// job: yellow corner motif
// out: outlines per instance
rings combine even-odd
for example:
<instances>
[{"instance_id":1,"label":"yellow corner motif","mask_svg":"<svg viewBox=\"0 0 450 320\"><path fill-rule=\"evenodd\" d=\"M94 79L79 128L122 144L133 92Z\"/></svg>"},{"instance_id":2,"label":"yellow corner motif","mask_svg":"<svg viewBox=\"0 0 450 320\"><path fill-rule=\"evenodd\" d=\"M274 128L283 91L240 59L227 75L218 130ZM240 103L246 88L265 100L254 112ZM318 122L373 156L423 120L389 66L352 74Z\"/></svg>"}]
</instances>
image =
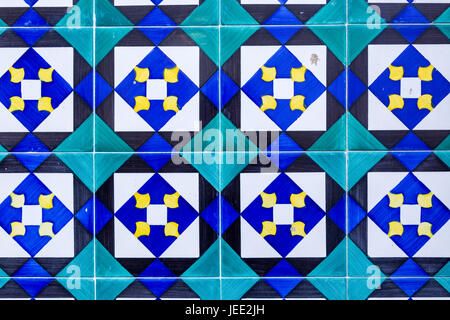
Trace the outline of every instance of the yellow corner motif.
<instances>
[{"instance_id":1,"label":"yellow corner motif","mask_svg":"<svg viewBox=\"0 0 450 320\"><path fill-rule=\"evenodd\" d=\"M164 72L164 80L169 83L177 83L178 81L178 75L180 70L176 65L174 68L170 69L165 69Z\"/></svg>"},{"instance_id":2,"label":"yellow corner motif","mask_svg":"<svg viewBox=\"0 0 450 320\"><path fill-rule=\"evenodd\" d=\"M40 195L39 198L39 204L41 208L46 209L52 209L53 207L53 203L54 193L47 195Z\"/></svg>"},{"instance_id":3,"label":"yellow corner motif","mask_svg":"<svg viewBox=\"0 0 450 320\"><path fill-rule=\"evenodd\" d=\"M136 208L142 209L147 208L150 204L150 200L151 202L150 196L147 192L147 194L139 194L137 191L134 195L136 202Z\"/></svg>"},{"instance_id":4,"label":"yellow corner motif","mask_svg":"<svg viewBox=\"0 0 450 320\"><path fill-rule=\"evenodd\" d=\"M38 111L46 111L50 113L54 111L53 106L52 108L51 98L49 97L40 97L38 101Z\"/></svg>"},{"instance_id":5,"label":"yellow corner motif","mask_svg":"<svg viewBox=\"0 0 450 320\"><path fill-rule=\"evenodd\" d=\"M275 67L268 67L262 66L261 69L263 74L262 76L262 80L266 82L270 82L276 79L277 71Z\"/></svg>"},{"instance_id":6,"label":"yellow corner motif","mask_svg":"<svg viewBox=\"0 0 450 320\"><path fill-rule=\"evenodd\" d=\"M39 230L39 234L42 238L44 236L48 236L52 238L55 236L55 235L53 231L53 223L51 222L43 222L45 223L41 223Z\"/></svg>"},{"instance_id":7,"label":"yellow corner motif","mask_svg":"<svg viewBox=\"0 0 450 320\"><path fill-rule=\"evenodd\" d=\"M305 74L307 70L308 69L304 66L303 66L299 68L292 68L291 71L291 77L292 81L297 82L304 82L305 80Z\"/></svg>"},{"instance_id":8,"label":"yellow corner motif","mask_svg":"<svg viewBox=\"0 0 450 320\"><path fill-rule=\"evenodd\" d=\"M434 66L430 64L428 67L419 67L418 70L418 76L421 81L432 81L433 79L432 75L434 70Z\"/></svg>"},{"instance_id":9,"label":"yellow corner motif","mask_svg":"<svg viewBox=\"0 0 450 320\"><path fill-rule=\"evenodd\" d=\"M401 66L398 67L394 66L390 65L392 66L389 66L390 73L389 78L394 81L398 81L402 79L404 74L404 68Z\"/></svg>"},{"instance_id":10,"label":"yellow corner motif","mask_svg":"<svg viewBox=\"0 0 450 320\"><path fill-rule=\"evenodd\" d=\"M395 109L403 109L404 105L404 101L402 97L401 96L396 94L391 94L393 95L389 95L389 103L388 110L391 111Z\"/></svg>"},{"instance_id":11,"label":"yellow corner motif","mask_svg":"<svg viewBox=\"0 0 450 320\"><path fill-rule=\"evenodd\" d=\"M52 78L53 73L54 69L52 68L45 69L41 68L38 73L39 78L42 82L46 82L48 83L53 81Z\"/></svg>"},{"instance_id":12,"label":"yellow corner motif","mask_svg":"<svg viewBox=\"0 0 450 320\"><path fill-rule=\"evenodd\" d=\"M305 207L305 199L307 194L304 191L298 194L291 194L290 199L290 201L293 206L297 208L301 208Z\"/></svg>"},{"instance_id":13,"label":"yellow corner motif","mask_svg":"<svg viewBox=\"0 0 450 320\"><path fill-rule=\"evenodd\" d=\"M170 194L165 194L163 200L167 208L177 208L179 207L178 200L180 196L181 195L177 192L173 193L175 194L168 195Z\"/></svg>"},{"instance_id":14,"label":"yellow corner motif","mask_svg":"<svg viewBox=\"0 0 450 320\"><path fill-rule=\"evenodd\" d=\"M262 106L261 104L260 110L264 112L267 110L272 109L270 110L275 110L277 106L277 102L273 96L266 95L261 97L262 101Z\"/></svg>"},{"instance_id":15,"label":"yellow corner motif","mask_svg":"<svg viewBox=\"0 0 450 320\"><path fill-rule=\"evenodd\" d=\"M143 83L149 80L150 74L150 72L148 68L140 68L136 66L134 69L135 73L135 81L140 82L138 83Z\"/></svg>"},{"instance_id":16,"label":"yellow corner motif","mask_svg":"<svg viewBox=\"0 0 450 320\"><path fill-rule=\"evenodd\" d=\"M8 109L11 113L17 111L24 111L25 106L25 102L24 101L21 97L15 96L10 98L10 102L11 102L9 109Z\"/></svg>"},{"instance_id":17,"label":"yellow corner motif","mask_svg":"<svg viewBox=\"0 0 450 320\"><path fill-rule=\"evenodd\" d=\"M275 193L269 194L262 192L260 195L262 199L262 207L267 208L271 208L276 205L277 197Z\"/></svg>"},{"instance_id":18,"label":"yellow corner motif","mask_svg":"<svg viewBox=\"0 0 450 320\"><path fill-rule=\"evenodd\" d=\"M432 95L428 94L427 94L420 96L418 99L417 106L418 104L418 109L426 109L430 111L431 111L434 109L432 103Z\"/></svg>"},{"instance_id":19,"label":"yellow corner motif","mask_svg":"<svg viewBox=\"0 0 450 320\"><path fill-rule=\"evenodd\" d=\"M148 97L140 96L136 96L135 99L135 105L133 109L136 113L141 111L148 110L149 110L150 106L150 101L146 98Z\"/></svg>"},{"instance_id":20,"label":"yellow corner motif","mask_svg":"<svg viewBox=\"0 0 450 320\"><path fill-rule=\"evenodd\" d=\"M178 231L178 227L179 227L178 223L172 222L170 222L165 225L164 233L165 231L165 236L173 236L177 238L180 236L180 235Z\"/></svg>"},{"instance_id":21,"label":"yellow corner motif","mask_svg":"<svg viewBox=\"0 0 450 320\"><path fill-rule=\"evenodd\" d=\"M277 229L277 227L275 223L270 221L264 221L262 222L263 228L261 234L261 235L263 238L269 235L276 235Z\"/></svg>"},{"instance_id":22,"label":"yellow corner motif","mask_svg":"<svg viewBox=\"0 0 450 320\"><path fill-rule=\"evenodd\" d=\"M173 111L176 113L180 111L178 105L178 97L174 96L170 96L165 98L163 103L163 107L165 111Z\"/></svg>"},{"instance_id":23,"label":"yellow corner motif","mask_svg":"<svg viewBox=\"0 0 450 320\"><path fill-rule=\"evenodd\" d=\"M423 208L430 208L432 207L432 203L433 193L431 192L427 194L419 194L417 197L417 203Z\"/></svg>"},{"instance_id":24,"label":"yellow corner motif","mask_svg":"<svg viewBox=\"0 0 450 320\"><path fill-rule=\"evenodd\" d=\"M138 238L142 236L149 236L150 234L150 226L148 223L141 221L137 222L136 223L136 230L134 234L135 237Z\"/></svg>"},{"instance_id":25,"label":"yellow corner motif","mask_svg":"<svg viewBox=\"0 0 450 320\"><path fill-rule=\"evenodd\" d=\"M11 200L11 206L15 208L21 208L24 206L25 202L25 196L24 194L18 195L14 193L12 193L10 194Z\"/></svg>"},{"instance_id":26,"label":"yellow corner motif","mask_svg":"<svg viewBox=\"0 0 450 320\"><path fill-rule=\"evenodd\" d=\"M24 68L17 69L12 67L11 67L7 70L9 70L11 77L11 82L15 83L19 83L23 81L25 76L25 72Z\"/></svg>"},{"instance_id":27,"label":"yellow corner motif","mask_svg":"<svg viewBox=\"0 0 450 320\"><path fill-rule=\"evenodd\" d=\"M26 229L24 224L20 222L12 222L11 225L11 230L12 230L10 234L11 237L20 236L24 236L26 233Z\"/></svg>"},{"instance_id":28,"label":"yellow corner motif","mask_svg":"<svg viewBox=\"0 0 450 320\"><path fill-rule=\"evenodd\" d=\"M291 98L290 103L290 109L293 110L300 110L303 112L307 111L306 110L305 103L305 96L301 95L298 95Z\"/></svg>"},{"instance_id":29,"label":"yellow corner motif","mask_svg":"<svg viewBox=\"0 0 450 320\"><path fill-rule=\"evenodd\" d=\"M400 222L396 221L393 221L389 223L389 229L388 236L391 237L396 235L401 236L402 236L404 230L403 226Z\"/></svg>"},{"instance_id":30,"label":"yellow corner motif","mask_svg":"<svg viewBox=\"0 0 450 320\"><path fill-rule=\"evenodd\" d=\"M299 236L304 237L306 236L305 229L305 225L303 222L299 221L295 222L294 222L291 227L291 235L294 236Z\"/></svg>"},{"instance_id":31,"label":"yellow corner motif","mask_svg":"<svg viewBox=\"0 0 450 320\"><path fill-rule=\"evenodd\" d=\"M433 235L433 234L431 230L433 225L428 222L423 222L419 224L418 227L417 231L419 236L420 236L424 235L429 237L430 239Z\"/></svg>"},{"instance_id":32,"label":"yellow corner motif","mask_svg":"<svg viewBox=\"0 0 450 320\"><path fill-rule=\"evenodd\" d=\"M402 206L404 201L404 195L400 193L401 194L394 194L390 192L388 193L389 201L389 207L394 208L398 208Z\"/></svg>"}]
</instances>

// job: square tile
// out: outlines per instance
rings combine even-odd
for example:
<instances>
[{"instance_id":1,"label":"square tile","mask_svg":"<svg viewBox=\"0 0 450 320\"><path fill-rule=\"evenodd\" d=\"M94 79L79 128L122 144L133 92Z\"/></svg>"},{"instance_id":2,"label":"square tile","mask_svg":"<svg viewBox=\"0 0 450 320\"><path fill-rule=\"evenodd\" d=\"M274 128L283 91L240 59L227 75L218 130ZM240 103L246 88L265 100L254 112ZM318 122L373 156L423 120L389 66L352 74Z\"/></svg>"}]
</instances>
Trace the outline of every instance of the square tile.
<instances>
[{"instance_id":1,"label":"square tile","mask_svg":"<svg viewBox=\"0 0 450 320\"><path fill-rule=\"evenodd\" d=\"M261 150L282 151L330 151L345 150L346 136L345 127L346 123L345 110L345 28L341 27L268 27L247 29L243 27L222 27L221 32L222 45L221 52L222 73L221 77L222 97L222 114L227 118L222 123L222 130L231 126L238 129L247 135L254 145ZM239 147L227 151L245 151ZM337 39L342 42L337 45Z\"/></svg>"},{"instance_id":2,"label":"square tile","mask_svg":"<svg viewBox=\"0 0 450 320\"><path fill-rule=\"evenodd\" d=\"M448 118L450 107L450 74L446 58L450 53L450 45L446 32L446 27L440 25L434 26L425 25L413 27L390 25L378 29L370 29L365 26L349 26L350 51L349 56L348 114L349 150L448 150L450 126L444 119Z\"/></svg>"},{"instance_id":3,"label":"square tile","mask_svg":"<svg viewBox=\"0 0 450 320\"><path fill-rule=\"evenodd\" d=\"M92 79L93 45L91 41L94 33L90 28L76 30L64 28L51 29L22 28L24 29L0 29L0 55L2 62L0 68L0 151L25 152L84 152L92 150L93 137L92 116L93 84Z\"/></svg>"},{"instance_id":4,"label":"square tile","mask_svg":"<svg viewBox=\"0 0 450 320\"><path fill-rule=\"evenodd\" d=\"M96 73L96 150L104 152L170 152L174 149L179 150L190 141L192 137L211 122L218 113L219 78L218 65L218 28L197 28L184 30L177 28L138 28L134 29L112 28L96 28L97 46L102 48L96 51ZM109 41L114 38L114 42Z\"/></svg>"}]
</instances>

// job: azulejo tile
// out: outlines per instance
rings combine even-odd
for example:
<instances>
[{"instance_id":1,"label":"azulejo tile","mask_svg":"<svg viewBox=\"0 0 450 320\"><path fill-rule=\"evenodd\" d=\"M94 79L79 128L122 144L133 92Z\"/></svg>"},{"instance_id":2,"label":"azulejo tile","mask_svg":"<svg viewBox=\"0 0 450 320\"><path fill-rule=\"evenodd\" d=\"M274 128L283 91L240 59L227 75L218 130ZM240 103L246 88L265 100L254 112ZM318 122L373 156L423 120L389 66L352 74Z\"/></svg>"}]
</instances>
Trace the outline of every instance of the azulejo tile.
<instances>
[{"instance_id":1,"label":"azulejo tile","mask_svg":"<svg viewBox=\"0 0 450 320\"><path fill-rule=\"evenodd\" d=\"M403 26L390 25L371 30L366 26L349 26L349 62L351 62L348 74L349 80L349 114L348 118L349 150L448 150L450 127L447 119L450 106L449 96L450 88L450 74L446 58L450 52L450 44L448 38L448 27L440 25L434 26L427 25Z\"/></svg>"},{"instance_id":2,"label":"azulejo tile","mask_svg":"<svg viewBox=\"0 0 450 320\"><path fill-rule=\"evenodd\" d=\"M226 126L228 122L246 134L255 145L262 150L281 151L332 151L345 150L346 137L345 94L346 77L345 70L345 28L337 26L331 27L300 27L223 27L221 31L221 55L222 73L221 77L222 97L222 113L228 120L222 123Z\"/></svg>"},{"instance_id":3,"label":"azulejo tile","mask_svg":"<svg viewBox=\"0 0 450 320\"><path fill-rule=\"evenodd\" d=\"M344 24L346 21L346 0L221 0L221 23L225 25L279 25L326 24Z\"/></svg>"},{"instance_id":4,"label":"azulejo tile","mask_svg":"<svg viewBox=\"0 0 450 320\"><path fill-rule=\"evenodd\" d=\"M55 29L25 28L23 29L4 29L0 31L0 55L1 59L0 82L0 151L25 152L63 152L92 151L92 107L93 93L92 70L92 29L76 29L60 28Z\"/></svg>"},{"instance_id":5,"label":"azulejo tile","mask_svg":"<svg viewBox=\"0 0 450 320\"><path fill-rule=\"evenodd\" d=\"M118 277L130 277L132 283L133 277L149 279L144 282L157 297L161 297L178 279L182 279L190 285L188 278L219 277L219 243L218 239L219 215L218 192L189 164L183 158L164 153L128 154L96 154L95 160L96 170L96 273L99 278ZM194 291L201 291L203 286L197 287L194 282ZM167 281L153 281L162 278Z\"/></svg>"},{"instance_id":6,"label":"azulejo tile","mask_svg":"<svg viewBox=\"0 0 450 320\"><path fill-rule=\"evenodd\" d=\"M319 295L332 299L345 299L346 252L345 157L344 153L319 153L261 154L236 176L223 190L221 196L222 238L221 248L223 285L222 292L223 298L240 299L250 289L249 297L255 297L269 290L272 298L277 291L277 298L286 298L293 289L292 297L299 297L308 295L308 290L312 290ZM294 290L301 281L307 277L318 278L336 278L327 285L321 281L307 280L298 289ZM271 278L258 284L258 277ZM241 278L250 278L245 282L239 282Z\"/></svg>"},{"instance_id":7,"label":"azulejo tile","mask_svg":"<svg viewBox=\"0 0 450 320\"><path fill-rule=\"evenodd\" d=\"M155 152L170 152L174 149L179 150L190 141L192 137L215 118L219 111L217 106L219 102L218 28L97 28L96 72L96 150L108 152L126 151Z\"/></svg>"},{"instance_id":8,"label":"azulejo tile","mask_svg":"<svg viewBox=\"0 0 450 320\"><path fill-rule=\"evenodd\" d=\"M349 0L349 23L366 23L373 26L382 23L396 23L400 24L419 23L446 23L450 21L450 12L449 7L450 1L446 0Z\"/></svg>"},{"instance_id":9,"label":"azulejo tile","mask_svg":"<svg viewBox=\"0 0 450 320\"><path fill-rule=\"evenodd\" d=\"M0 274L2 278L14 278L7 281L0 280L0 296L14 298L16 294L22 297L43 298L61 294L61 297L75 296L79 298L90 295L89 285L80 288L79 282L94 276L93 248L93 195L92 191L93 181L93 156L89 154L60 153L54 154L4 154L0 156L0 240L2 244L0 248Z\"/></svg>"},{"instance_id":10,"label":"azulejo tile","mask_svg":"<svg viewBox=\"0 0 450 320\"><path fill-rule=\"evenodd\" d=\"M409 298L432 297L449 297L449 248L447 244L450 234L450 195L448 191L449 171L449 152L350 152L349 157L349 183L348 214L349 240L348 252L349 256L349 277L367 277L370 281L352 279L349 284L351 298L362 299L369 297L404 297ZM371 281L376 285L365 285Z\"/></svg>"},{"instance_id":11,"label":"azulejo tile","mask_svg":"<svg viewBox=\"0 0 450 320\"><path fill-rule=\"evenodd\" d=\"M217 26L219 23L219 0L96 0L96 18L97 26L196 26Z\"/></svg>"},{"instance_id":12,"label":"azulejo tile","mask_svg":"<svg viewBox=\"0 0 450 320\"><path fill-rule=\"evenodd\" d=\"M48 27L52 26L61 27L93 26L93 0L9 0L0 2L0 26L23 27Z\"/></svg>"}]
</instances>

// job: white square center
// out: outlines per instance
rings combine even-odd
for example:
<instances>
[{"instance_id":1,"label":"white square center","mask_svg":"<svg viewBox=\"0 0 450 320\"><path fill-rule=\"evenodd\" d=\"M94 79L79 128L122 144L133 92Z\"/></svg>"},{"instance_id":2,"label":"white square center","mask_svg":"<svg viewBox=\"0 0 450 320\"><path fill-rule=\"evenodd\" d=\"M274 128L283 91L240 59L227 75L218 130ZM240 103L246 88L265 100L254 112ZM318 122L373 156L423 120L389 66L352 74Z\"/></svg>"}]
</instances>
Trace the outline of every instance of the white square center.
<instances>
[{"instance_id":1,"label":"white square center","mask_svg":"<svg viewBox=\"0 0 450 320\"><path fill-rule=\"evenodd\" d=\"M403 78L401 81L401 96L404 98L419 98L421 95L421 80L418 78Z\"/></svg>"},{"instance_id":2,"label":"white square center","mask_svg":"<svg viewBox=\"0 0 450 320\"><path fill-rule=\"evenodd\" d=\"M41 92L41 81L39 80L24 80L21 83L22 100L37 100L42 97Z\"/></svg>"},{"instance_id":3,"label":"white square center","mask_svg":"<svg viewBox=\"0 0 450 320\"><path fill-rule=\"evenodd\" d=\"M279 99L291 99L294 95L294 82L290 79L275 79L273 82L274 98Z\"/></svg>"},{"instance_id":4,"label":"white square center","mask_svg":"<svg viewBox=\"0 0 450 320\"><path fill-rule=\"evenodd\" d=\"M147 223L150 225L166 225L167 223L167 207L164 205L149 205L147 208Z\"/></svg>"},{"instance_id":5,"label":"white square center","mask_svg":"<svg viewBox=\"0 0 450 320\"><path fill-rule=\"evenodd\" d=\"M165 80L161 79L151 79L147 81L147 98L150 100L162 100L167 97L167 83Z\"/></svg>"},{"instance_id":6,"label":"white square center","mask_svg":"<svg viewBox=\"0 0 450 320\"><path fill-rule=\"evenodd\" d=\"M273 211L273 222L277 225L291 225L294 221L294 207L290 204L278 204L274 206Z\"/></svg>"},{"instance_id":7,"label":"white square center","mask_svg":"<svg viewBox=\"0 0 450 320\"><path fill-rule=\"evenodd\" d=\"M403 205L400 209L400 222L404 225L419 225L421 222L421 207L418 205Z\"/></svg>"},{"instance_id":8,"label":"white square center","mask_svg":"<svg viewBox=\"0 0 450 320\"><path fill-rule=\"evenodd\" d=\"M38 205L25 205L22 209L22 223L27 226L39 226L42 222L42 208Z\"/></svg>"}]
</instances>

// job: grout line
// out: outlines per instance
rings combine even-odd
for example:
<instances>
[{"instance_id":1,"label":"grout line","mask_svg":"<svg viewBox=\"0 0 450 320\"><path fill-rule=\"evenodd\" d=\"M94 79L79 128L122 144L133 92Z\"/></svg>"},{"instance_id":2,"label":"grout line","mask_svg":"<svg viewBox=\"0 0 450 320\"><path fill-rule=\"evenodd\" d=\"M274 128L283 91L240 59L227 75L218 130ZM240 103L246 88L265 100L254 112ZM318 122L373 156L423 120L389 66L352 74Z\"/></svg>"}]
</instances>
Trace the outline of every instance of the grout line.
<instances>
[{"instance_id":1,"label":"grout line","mask_svg":"<svg viewBox=\"0 0 450 320\"><path fill-rule=\"evenodd\" d=\"M93 164L92 162L93 168L93 239L94 243L93 250L93 256L94 292L94 300L97 300L97 284L96 263L97 265L96 256L96 198L95 194L96 190L96 178L95 180L96 172L95 167L96 159L96 102L96 0L93 0L93 57L93 141Z\"/></svg>"}]
</instances>

